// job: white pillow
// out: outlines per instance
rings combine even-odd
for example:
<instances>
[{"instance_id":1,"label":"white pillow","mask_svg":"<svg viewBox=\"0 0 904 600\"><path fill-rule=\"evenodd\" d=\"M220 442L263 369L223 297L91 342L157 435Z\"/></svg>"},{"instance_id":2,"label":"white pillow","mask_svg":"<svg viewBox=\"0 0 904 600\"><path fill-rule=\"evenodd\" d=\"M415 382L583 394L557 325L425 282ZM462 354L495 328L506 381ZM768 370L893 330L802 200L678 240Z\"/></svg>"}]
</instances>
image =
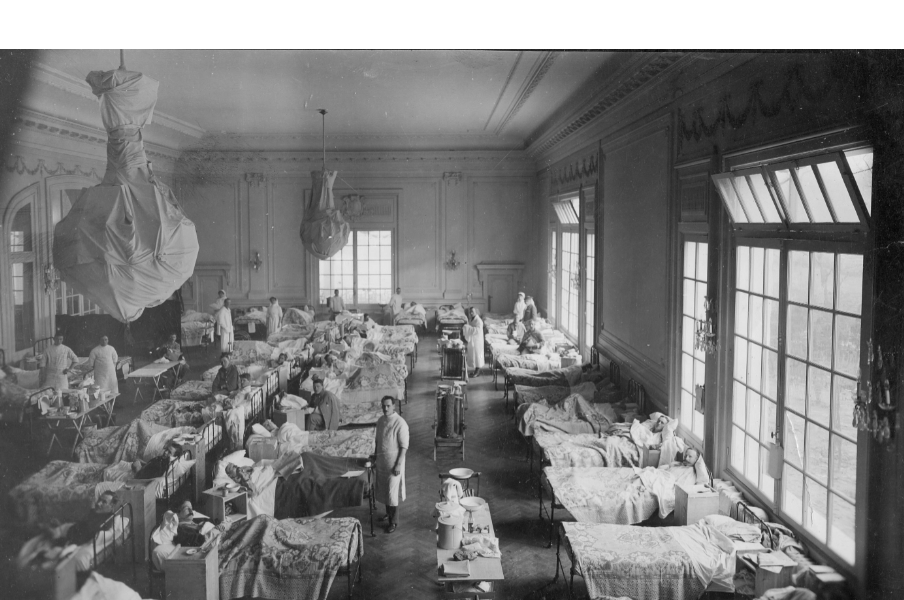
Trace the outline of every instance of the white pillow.
<instances>
[{"instance_id":1,"label":"white pillow","mask_svg":"<svg viewBox=\"0 0 904 600\"><path fill-rule=\"evenodd\" d=\"M226 463L230 463L240 467L249 467L254 466L254 461L251 459L246 457L246 450L242 449L243 450L238 450L224 457L220 462Z\"/></svg>"},{"instance_id":2,"label":"white pillow","mask_svg":"<svg viewBox=\"0 0 904 600\"><path fill-rule=\"evenodd\" d=\"M701 523L708 524L721 533L733 540L752 543L761 541L761 531L759 527L755 525L737 521L728 516L722 515L708 515L700 520Z\"/></svg>"}]
</instances>

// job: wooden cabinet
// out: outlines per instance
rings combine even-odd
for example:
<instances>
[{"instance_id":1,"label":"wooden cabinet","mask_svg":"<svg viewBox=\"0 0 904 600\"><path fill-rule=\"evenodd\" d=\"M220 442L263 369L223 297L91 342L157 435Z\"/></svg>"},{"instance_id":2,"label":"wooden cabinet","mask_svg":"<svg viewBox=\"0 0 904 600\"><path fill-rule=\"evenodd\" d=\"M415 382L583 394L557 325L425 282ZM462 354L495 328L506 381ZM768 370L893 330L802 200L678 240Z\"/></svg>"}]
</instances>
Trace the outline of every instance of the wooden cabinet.
<instances>
[{"instance_id":1,"label":"wooden cabinet","mask_svg":"<svg viewBox=\"0 0 904 600\"><path fill-rule=\"evenodd\" d=\"M208 497L208 509L211 520L215 523L228 522L229 524L247 519L247 493L243 490L232 492L228 492L222 488L212 488L203 493ZM226 503L232 502L235 507L235 512L227 517L226 514Z\"/></svg>"},{"instance_id":2,"label":"wooden cabinet","mask_svg":"<svg viewBox=\"0 0 904 600\"><path fill-rule=\"evenodd\" d=\"M167 600L219 600L218 553L218 546L214 547L204 554L197 548L181 548L166 561L165 584ZM195 554L187 554L193 550Z\"/></svg>"}]
</instances>

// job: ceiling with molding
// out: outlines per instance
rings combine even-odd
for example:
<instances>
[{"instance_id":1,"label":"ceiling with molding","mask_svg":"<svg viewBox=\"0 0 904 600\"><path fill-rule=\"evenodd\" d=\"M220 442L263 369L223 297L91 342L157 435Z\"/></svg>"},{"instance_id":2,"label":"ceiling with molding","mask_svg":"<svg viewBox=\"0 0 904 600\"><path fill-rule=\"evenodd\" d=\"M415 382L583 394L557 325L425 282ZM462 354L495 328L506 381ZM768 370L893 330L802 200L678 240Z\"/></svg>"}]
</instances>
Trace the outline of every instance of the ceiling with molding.
<instances>
[{"instance_id":1,"label":"ceiling with molding","mask_svg":"<svg viewBox=\"0 0 904 600\"><path fill-rule=\"evenodd\" d=\"M326 108L327 150L521 150L566 107L577 105L637 57L639 53L516 51L286 51L255 50L125 50L126 67L161 81L154 123L146 128L146 139L177 150L200 147L227 150L320 150L323 122L317 109ZM69 122L100 128L100 115L85 79L90 70L112 70L120 64L118 50L49 50L40 52L33 74L33 85L23 101L23 106Z\"/></svg>"}]
</instances>

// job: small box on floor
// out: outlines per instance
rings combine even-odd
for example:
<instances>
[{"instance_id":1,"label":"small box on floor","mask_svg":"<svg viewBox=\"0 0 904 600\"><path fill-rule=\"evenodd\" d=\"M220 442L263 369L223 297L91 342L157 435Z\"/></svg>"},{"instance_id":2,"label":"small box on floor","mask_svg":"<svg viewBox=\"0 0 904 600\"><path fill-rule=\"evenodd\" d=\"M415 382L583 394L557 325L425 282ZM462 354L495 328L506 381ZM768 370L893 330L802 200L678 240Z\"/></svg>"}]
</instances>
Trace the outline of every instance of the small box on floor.
<instances>
[{"instance_id":1,"label":"small box on floor","mask_svg":"<svg viewBox=\"0 0 904 600\"><path fill-rule=\"evenodd\" d=\"M675 503L674 512L675 526L692 525L707 515L719 514L720 493L704 485L685 485L675 484Z\"/></svg>"},{"instance_id":2,"label":"small box on floor","mask_svg":"<svg viewBox=\"0 0 904 600\"><path fill-rule=\"evenodd\" d=\"M274 410L271 419L275 425L279 426L285 423L292 423L298 426L303 432L305 429L305 419L306 411L299 409L292 409L290 410Z\"/></svg>"},{"instance_id":3,"label":"small box on floor","mask_svg":"<svg viewBox=\"0 0 904 600\"><path fill-rule=\"evenodd\" d=\"M756 569L755 590L756 596L761 596L769 589L786 587L791 585L791 576L796 563L789 557L781 551L773 551L756 555L758 564Z\"/></svg>"}]
</instances>

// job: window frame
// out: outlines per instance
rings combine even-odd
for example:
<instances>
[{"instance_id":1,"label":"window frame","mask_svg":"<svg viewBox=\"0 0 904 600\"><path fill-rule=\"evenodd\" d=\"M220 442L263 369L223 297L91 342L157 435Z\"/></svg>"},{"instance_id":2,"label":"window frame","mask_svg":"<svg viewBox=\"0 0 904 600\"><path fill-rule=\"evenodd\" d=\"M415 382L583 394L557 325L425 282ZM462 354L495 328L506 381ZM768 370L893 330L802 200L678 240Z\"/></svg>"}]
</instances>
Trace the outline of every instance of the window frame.
<instances>
[{"instance_id":1,"label":"window frame","mask_svg":"<svg viewBox=\"0 0 904 600\"><path fill-rule=\"evenodd\" d=\"M678 360L675 365L674 392L676 412L678 416L682 435L686 435L699 444L701 448L705 448L706 428L706 419L707 413L704 406L703 419L703 435L699 436L681 422L681 400L683 369L683 352L682 343L683 337L684 297L683 292L685 253L685 242L707 243L707 289L710 296L712 274L710 273L709 256L713 250L708 233L696 227L684 227L679 230L678 236L679 240L677 277L679 282L677 286L677 295L678 299L676 315L677 341L676 345ZM715 355L704 355L704 381L711 381L709 374L715 367L714 363L719 353L718 349ZM714 398L717 393L710 393Z\"/></svg>"},{"instance_id":2,"label":"window frame","mask_svg":"<svg viewBox=\"0 0 904 600\"><path fill-rule=\"evenodd\" d=\"M40 197L36 183L19 192L12 198L5 211L2 231L4 232L1 256L5 256L3 273L0 277L0 286L3 290L3 304L7 307L4 311L4 318L8 324L8 347L12 349L12 354L7 356L8 361L15 356L30 349L39 337L38 330L42 315L42 309L40 293L42 285L38 270L41 255L40 242ZM30 341L19 348L17 338L12 268L14 264L24 264L23 271L30 268L32 280L31 305L32 309L31 322ZM31 249L27 251L12 251L11 242L8 234L13 230L12 225L19 211L27 207L30 211Z\"/></svg>"},{"instance_id":3,"label":"window frame","mask_svg":"<svg viewBox=\"0 0 904 600\"><path fill-rule=\"evenodd\" d=\"M391 237L390 244L390 262L391 274L390 297L398 286L397 279L397 241L396 227L375 224L356 227L352 228L347 246L352 246L352 300L347 303L349 308L353 307L362 309L366 312L371 312L382 305L381 303L362 303L358 302L359 286L358 243L357 236L358 232L389 232ZM321 290L321 264L328 261L316 260L317 273L316 280L318 289L317 294L318 302L320 305L325 291L327 297L331 296L333 289Z\"/></svg>"}]
</instances>

